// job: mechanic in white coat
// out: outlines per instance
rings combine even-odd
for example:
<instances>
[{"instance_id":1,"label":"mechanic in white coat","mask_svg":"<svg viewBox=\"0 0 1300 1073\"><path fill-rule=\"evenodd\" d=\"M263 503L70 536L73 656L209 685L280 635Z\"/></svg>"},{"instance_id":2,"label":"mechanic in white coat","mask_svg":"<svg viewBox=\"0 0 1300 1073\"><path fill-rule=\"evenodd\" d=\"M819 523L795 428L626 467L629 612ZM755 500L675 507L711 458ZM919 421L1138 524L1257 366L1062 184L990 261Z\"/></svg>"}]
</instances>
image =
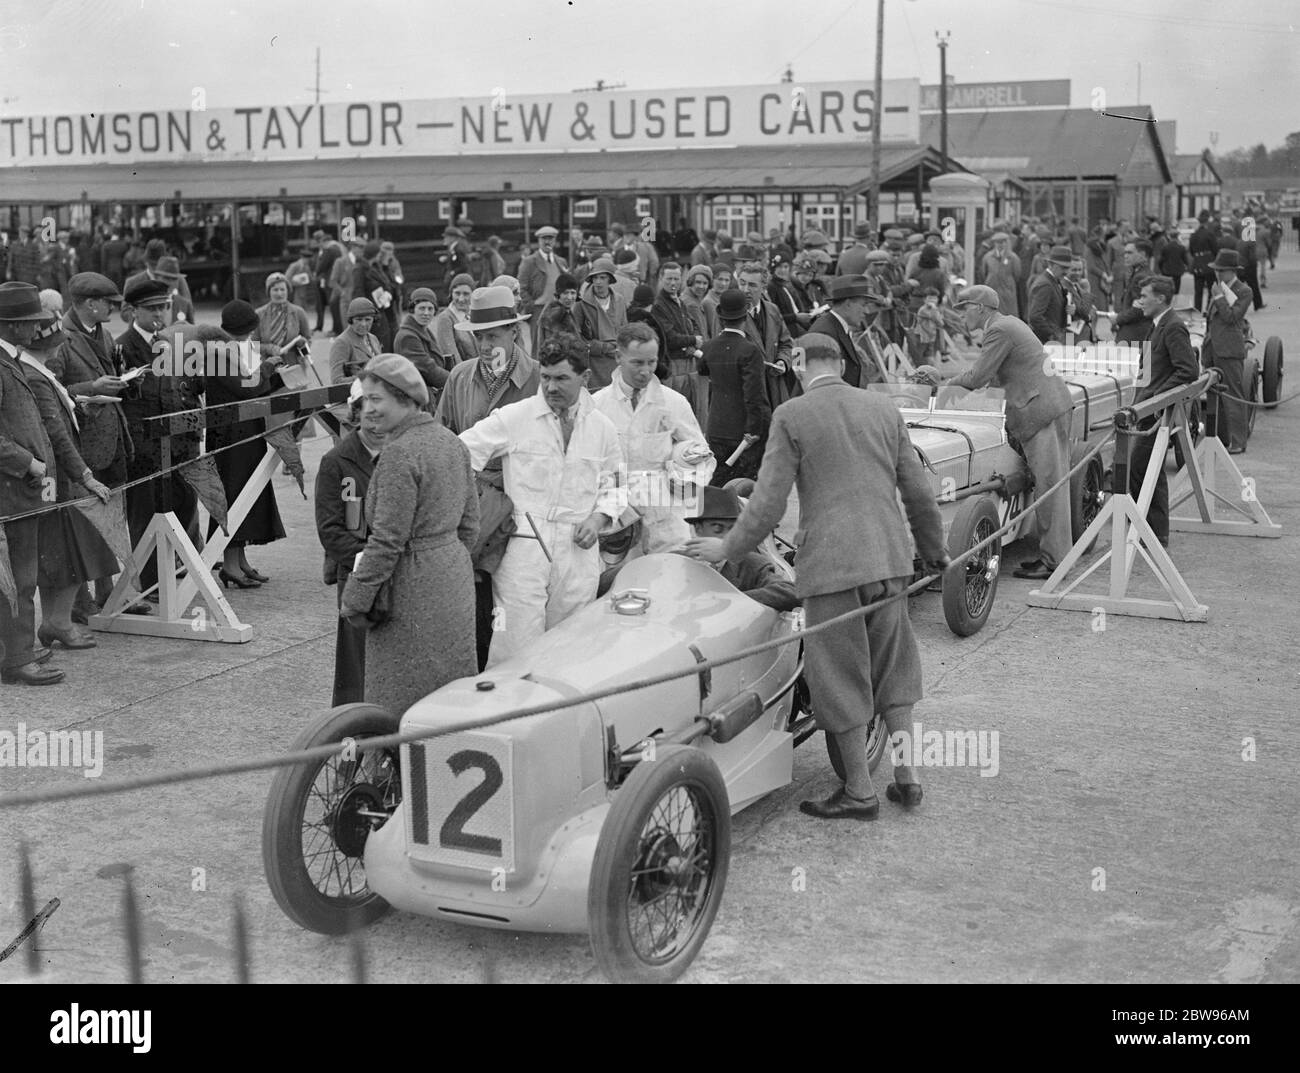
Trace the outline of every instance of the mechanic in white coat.
<instances>
[{"instance_id":1,"label":"mechanic in white coat","mask_svg":"<svg viewBox=\"0 0 1300 1073\"><path fill-rule=\"evenodd\" d=\"M687 397L661 383L654 374L659 360L657 335L647 324L635 322L624 326L617 332L617 365L609 385L591 396L597 411L608 417L618 430L625 470L623 484L628 492L628 510L621 522L628 524L638 515L642 522L642 549L645 554L681 549L691 534L685 518L698 512L700 490L708 485L716 464Z\"/></svg>"},{"instance_id":2,"label":"mechanic in white coat","mask_svg":"<svg viewBox=\"0 0 1300 1073\"><path fill-rule=\"evenodd\" d=\"M505 492L512 501L517 529L493 578L494 634L487 666L492 667L515 655L521 648L595 598L601 569L597 541L599 530L621 516L627 495L617 484L622 457L616 428L595 406L585 387L588 376L588 345L567 332L547 338L538 356L540 385L537 396L499 408L461 434L476 471L502 456Z\"/></svg>"}]
</instances>

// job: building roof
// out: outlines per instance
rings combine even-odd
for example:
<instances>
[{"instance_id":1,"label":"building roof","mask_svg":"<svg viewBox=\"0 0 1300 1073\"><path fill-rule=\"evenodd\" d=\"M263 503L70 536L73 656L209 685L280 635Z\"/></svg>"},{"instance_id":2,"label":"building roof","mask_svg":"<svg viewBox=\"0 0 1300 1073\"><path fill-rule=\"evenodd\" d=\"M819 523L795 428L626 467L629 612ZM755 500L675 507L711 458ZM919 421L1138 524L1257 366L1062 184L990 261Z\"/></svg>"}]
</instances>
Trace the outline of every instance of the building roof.
<instances>
[{"instance_id":1,"label":"building roof","mask_svg":"<svg viewBox=\"0 0 1300 1073\"><path fill-rule=\"evenodd\" d=\"M948 151L971 169L984 173L1006 171L1023 179L1124 178L1142 137L1150 140L1163 177L1156 182L1170 182L1169 170L1149 106L1110 108L1107 115L1089 109L999 110L976 113L951 113L948 118ZM928 114L921 116L922 142L939 144L940 116Z\"/></svg>"},{"instance_id":2,"label":"building roof","mask_svg":"<svg viewBox=\"0 0 1300 1073\"><path fill-rule=\"evenodd\" d=\"M1170 162L1173 182L1179 186L1186 185L1194 181L1193 175L1203 164L1212 176L1211 182L1218 183L1223 182L1206 151L1199 154L1177 154L1172 157Z\"/></svg>"},{"instance_id":3,"label":"building roof","mask_svg":"<svg viewBox=\"0 0 1300 1073\"><path fill-rule=\"evenodd\" d=\"M368 197L386 198L500 194L511 196L653 194L663 192L752 192L790 190L838 191L849 197L870 187L870 144L775 149L763 147L715 148L697 150L470 155L441 157L375 157L333 161L247 162L216 164L157 164L148 168L59 166L5 169L7 201L79 202L84 191L91 200L145 202L172 199L210 201ZM937 150L923 145L882 147L882 189L914 191L916 168L922 168L926 180L947 170L968 170L953 159L945 170Z\"/></svg>"}]
</instances>

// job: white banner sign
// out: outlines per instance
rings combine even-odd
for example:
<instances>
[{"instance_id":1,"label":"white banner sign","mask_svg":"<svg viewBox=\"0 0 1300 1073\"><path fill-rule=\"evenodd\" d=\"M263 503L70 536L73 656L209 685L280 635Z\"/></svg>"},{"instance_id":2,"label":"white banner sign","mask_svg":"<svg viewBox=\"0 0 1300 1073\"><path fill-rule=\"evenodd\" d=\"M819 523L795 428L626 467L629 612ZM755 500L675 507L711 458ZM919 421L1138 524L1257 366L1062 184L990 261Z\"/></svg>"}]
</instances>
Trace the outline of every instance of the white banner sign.
<instances>
[{"instance_id":1,"label":"white banner sign","mask_svg":"<svg viewBox=\"0 0 1300 1073\"><path fill-rule=\"evenodd\" d=\"M502 89L481 98L207 108L198 100L191 109L153 112L0 117L0 166L26 166L351 158L361 156L399 156L733 146L786 146L870 141L875 93L870 82L843 82L668 90L597 92L513 97ZM920 80L892 80L883 82L881 142L916 144L919 139Z\"/></svg>"}]
</instances>

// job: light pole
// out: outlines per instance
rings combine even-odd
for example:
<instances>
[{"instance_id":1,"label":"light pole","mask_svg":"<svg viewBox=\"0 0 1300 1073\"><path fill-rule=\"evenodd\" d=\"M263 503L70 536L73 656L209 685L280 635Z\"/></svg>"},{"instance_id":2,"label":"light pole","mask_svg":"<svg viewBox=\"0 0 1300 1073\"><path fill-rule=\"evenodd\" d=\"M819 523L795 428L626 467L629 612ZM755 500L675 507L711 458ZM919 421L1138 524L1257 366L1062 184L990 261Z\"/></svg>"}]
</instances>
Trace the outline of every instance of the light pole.
<instances>
[{"instance_id":1,"label":"light pole","mask_svg":"<svg viewBox=\"0 0 1300 1073\"><path fill-rule=\"evenodd\" d=\"M943 172L946 173L950 170L948 160L948 120L947 97L946 51L951 32L944 30L935 33L940 53L940 66L941 70L939 90L940 94L940 149Z\"/></svg>"},{"instance_id":2,"label":"light pole","mask_svg":"<svg viewBox=\"0 0 1300 1073\"><path fill-rule=\"evenodd\" d=\"M885 0L878 0L877 9L874 98L873 107L871 180L868 210L868 218L879 231L880 225L880 216L879 212L881 159L882 81Z\"/></svg>"}]
</instances>

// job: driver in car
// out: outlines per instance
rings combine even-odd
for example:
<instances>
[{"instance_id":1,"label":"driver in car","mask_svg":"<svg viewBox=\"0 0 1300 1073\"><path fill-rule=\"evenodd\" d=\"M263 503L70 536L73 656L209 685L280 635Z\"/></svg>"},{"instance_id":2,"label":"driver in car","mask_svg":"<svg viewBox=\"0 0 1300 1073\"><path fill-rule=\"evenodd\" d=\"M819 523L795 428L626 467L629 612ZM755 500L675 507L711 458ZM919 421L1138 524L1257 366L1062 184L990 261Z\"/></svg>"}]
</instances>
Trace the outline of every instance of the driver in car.
<instances>
[{"instance_id":1,"label":"driver in car","mask_svg":"<svg viewBox=\"0 0 1300 1073\"><path fill-rule=\"evenodd\" d=\"M780 612L791 611L803 602L796 594L793 582L788 579L771 559L757 551L744 554L739 560L726 560L716 567L723 578L756 602ZM742 511L740 500L734 491L707 485L703 490L699 515L685 519L696 538L725 538L733 529Z\"/></svg>"}]
</instances>

